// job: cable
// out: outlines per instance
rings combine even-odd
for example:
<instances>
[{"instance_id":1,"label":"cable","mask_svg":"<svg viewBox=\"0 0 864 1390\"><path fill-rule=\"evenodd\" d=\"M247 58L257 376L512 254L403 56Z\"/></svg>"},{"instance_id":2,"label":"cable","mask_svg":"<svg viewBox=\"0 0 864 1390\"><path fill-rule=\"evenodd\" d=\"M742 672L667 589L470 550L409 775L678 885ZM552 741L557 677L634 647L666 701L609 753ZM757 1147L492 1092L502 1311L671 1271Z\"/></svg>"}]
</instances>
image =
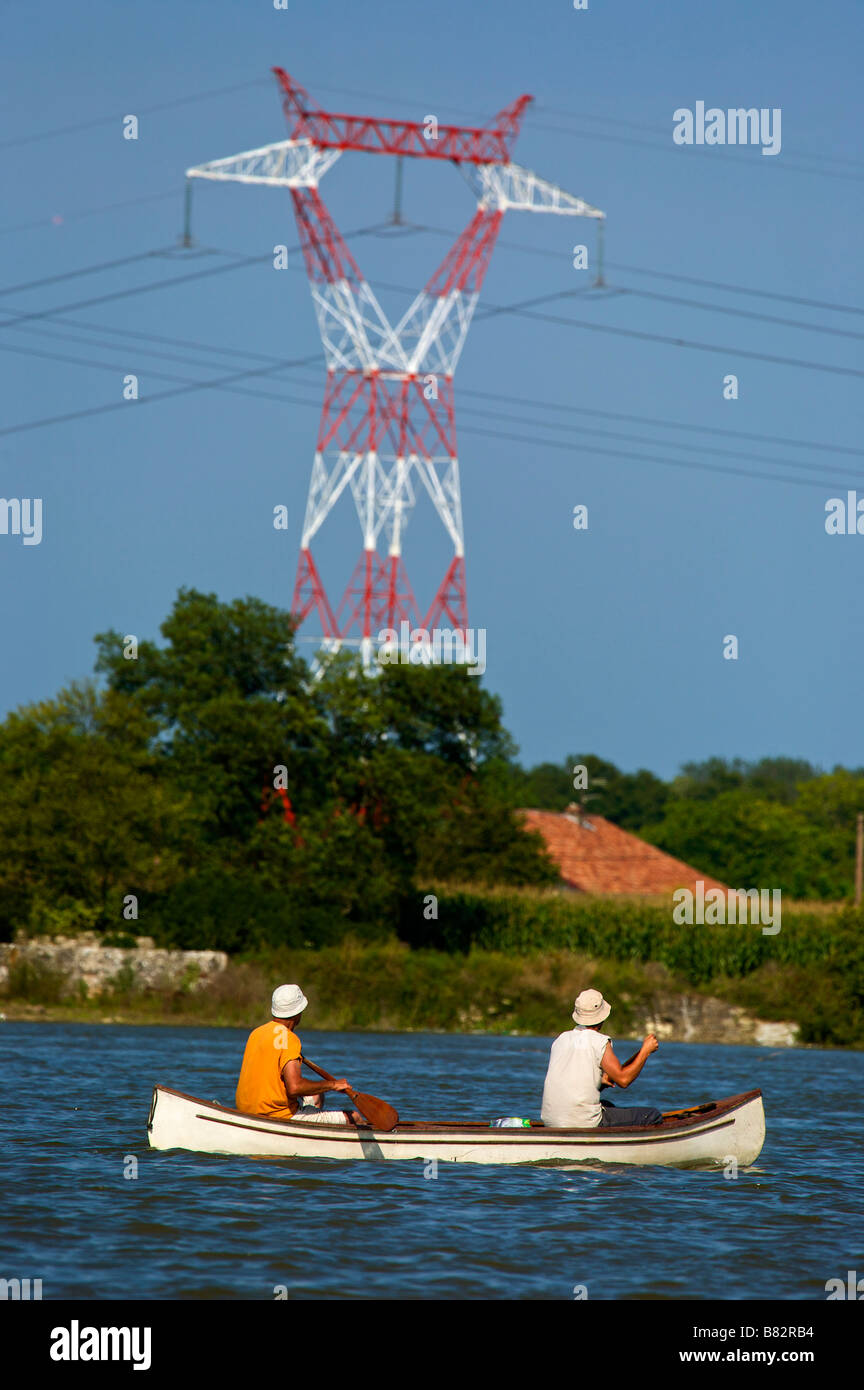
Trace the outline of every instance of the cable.
<instances>
[{"instance_id":1,"label":"cable","mask_svg":"<svg viewBox=\"0 0 864 1390\"><path fill-rule=\"evenodd\" d=\"M701 287L718 289L727 292L785 302L837 312L864 315L864 308L747 287L650 268L631 266L606 260L604 268L649 276L660 279L697 285ZM496 247L519 251L523 253L562 261L562 253L515 241L500 236L496 241ZM424 224L423 230L451 239L457 235L452 230Z\"/></svg>"},{"instance_id":2,"label":"cable","mask_svg":"<svg viewBox=\"0 0 864 1390\"><path fill-rule=\"evenodd\" d=\"M89 120L42 132L17 137L0 142L0 149L17 147L69 134L73 134L105 125L117 123L123 119L114 114ZM169 109L256 86L272 85L272 80L262 78L183 97L150 106L138 108L136 115L148 115Z\"/></svg>"},{"instance_id":3,"label":"cable","mask_svg":"<svg viewBox=\"0 0 864 1390\"><path fill-rule=\"evenodd\" d=\"M864 308L855 306L841 305L836 303L744 287L676 273L658 271L654 269L624 265L620 263L608 263L613 269L712 288L740 294L799 304L808 307L824 308L836 312L864 315Z\"/></svg>"},{"instance_id":4,"label":"cable","mask_svg":"<svg viewBox=\"0 0 864 1390\"><path fill-rule=\"evenodd\" d=\"M624 421L649 425L657 428L674 429L800 448L809 448L857 457L864 456L864 451L818 441L797 439L727 429L719 426L706 426L585 407L566 403L543 401L460 386L460 397L470 397L526 406L532 409L580 414L612 420L617 423ZM137 339L231 357L241 356L271 364L274 372L288 370L276 356L241 348L224 348L192 340L178 339L162 334L152 334L58 317L54 322L84 329L87 333L104 332L120 338ZM115 349L118 344L83 338L79 335L54 333L50 330L22 326L19 331L37 333L63 340ZM210 366L205 363L144 347L136 350L151 356L183 362L187 365ZM323 354L318 354L304 361L324 365ZM765 456L750 454L738 456L770 461ZM320 383L316 381L303 383L316 386Z\"/></svg>"},{"instance_id":5,"label":"cable","mask_svg":"<svg viewBox=\"0 0 864 1390\"><path fill-rule=\"evenodd\" d=\"M150 250L121 258L97 263L87 266L11 286L0 288L0 296L27 291L70 279L98 273L152 258L161 254L160 250Z\"/></svg>"},{"instance_id":6,"label":"cable","mask_svg":"<svg viewBox=\"0 0 864 1390\"><path fill-rule=\"evenodd\" d=\"M562 326L582 328L591 331L707 352L723 353L732 358L736 357L854 377L864 377L864 370L765 353L717 344L712 344L606 325L539 312L526 306L568 297L572 292L566 291L542 296L510 306L495 306L488 303L477 311L475 318L481 321L501 313L511 313L536 320L555 323Z\"/></svg>"},{"instance_id":7,"label":"cable","mask_svg":"<svg viewBox=\"0 0 864 1390\"><path fill-rule=\"evenodd\" d=\"M745 458L811 473L823 473L833 478L837 478L837 470L813 464L750 453L740 454L700 444L700 452L728 458ZM124 368L115 364L61 354L0 344L0 350L14 352L84 366L94 367L121 374ZM563 430L571 427L564 423L546 420L535 420L528 417L462 406L460 416L473 415L511 422L536 428ZM689 449L688 444L612 431L601 430L587 426L577 426L578 432L605 438L677 449ZM269 358L268 375L322 361L319 353L306 358L288 363ZM319 403L300 398L259 391L253 392L238 388L239 393L253 395L259 398L313 406ZM148 378L192 385L207 384L148 368ZM213 365L166 353L153 352L150 348L151 355L207 368ZM78 342L85 341L74 335L47 334ZM522 403L532 408L544 408L541 403L523 399ZM116 344L98 342L89 345L100 345L116 351ZM32 328L24 331L42 333L46 330ZM319 383L306 381L299 384L315 386Z\"/></svg>"},{"instance_id":8,"label":"cable","mask_svg":"<svg viewBox=\"0 0 864 1390\"><path fill-rule=\"evenodd\" d=\"M816 480L792 478L722 465L702 464L580 444L562 440L552 440L469 426L460 426L460 432L530 444L534 446L559 448L579 453L587 452L634 462L661 464L704 472L726 474L750 479L820 488L824 492L826 484ZM275 370L306 365L320 358L316 355L272 366L247 369L224 377L201 382L188 380L174 389L139 398L135 405L144 405L205 389L238 389L235 383L250 377L269 375ZM0 429L0 436L130 408L130 401L119 401L37 421ZM77 365L95 366L112 372L118 370L114 364L75 359L34 349L26 349L0 344L0 351L20 352L25 355L72 362ZM243 393L320 410L320 403L302 398L258 392ZM804 469L806 465L778 459L778 464ZM154 371L153 376L162 379L179 380ZM664 446L669 441L644 441ZM522 421L535 428L539 421ZM856 479L856 485L864 487L864 479ZM605 433L588 429L588 433Z\"/></svg>"},{"instance_id":9,"label":"cable","mask_svg":"<svg viewBox=\"0 0 864 1390\"><path fill-rule=\"evenodd\" d=\"M738 168L757 169L765 173L765 164L763 160L740 158L729 150L715 146L709 149L698 146L675 146L670 138L668 145L662 145L625 136L606 133L575 130L531 120L532 128L565 135L571 138L603 141L634 146L647 149L653 153L714 160L734 160ZM860 182L864 176L821 167L811 168L784 159L781 163L776 158L769 161L772 171L797 172L845 181Z\"/></svg>"},{"instance_id":10,"label":"cable","mask_svg":"<svg viewBox=\"0 0 864 1390\"><path fill-rule=\"evenodd\" d=\"M105 294L63 305L57 308L23 313L16 313L14 318L1 324L0 327L17 327L20 323L51 317L69 310L84 308L146 293L209 277L239 268L272 260L272 255L266 254L247 257L231 263L175 277ZM293 253L299 252L300 248L293 248Z\"/></svg>"},{"instance_id":11,"label":"cable","mask_svg":"<svg viewBox=\"0 0 864 1390\"><path fill-rule=\"evenodd\" d=\"M810 441L738 431L714 426L704 426L602 410L568 404L540 401L533 402L526 398L482 391L464 387L459 389L461 395L500 400L509 403L532 405L538 408L579 413L617 421L624 420L631 422L745 439L765 443L772 443L796 447L805 447L857 456L864 456L864 450L828 444L822 441Z\"/></svg>"},{"instance_id":12,"label":"cable","mask_svg":"<svg viewBox=\"0 0 864 1390\"><path fill-rule=\"evenodd\" d=\"M630 296L698 309L800 329L864 341L864 333L821 325L809 324L799 321L729 306L715 305L682 297L626 287L621 287L621 293Z\"/></svg>"},{"instance_id":13,"label":"cable","mask_svg":"<svg viewBox=\"0 0 864 1390\"><path fill-rule=\"evenodd\" d=\"M0 327L16 327L21 323L46 318L52 318L68 311L92 306L142 294L217 275L236 269L272 261L272 253L250 256L213 249L198 254L214 254L237 257L231 263L126 289L119 290L45 310L23 312L3 310L14 316L0 324ZM377 223L343 234L344 239L376 233L381 224ZM288 256L299 256L303 247L298 245L288 249Z\"/></svg>"},{"instance_id":14,"label":"cable","mask_svg":"<svg viewBox=\"0 0 864 1390\"><path fill-rule=\"evenodd\" d=\"M666 127L648 126L640 122L635 122L609 116L605 114L599 115L571 112L536 102L533 111L574 120L600 122L604 124L620 125L631 129L646 130L665 136L669 133ZM846 164L864 170L864 162L856 159L826 155L820 152L811 156L804 150L800 151L802 157L823 162Z\"/></svg>"},{"instance_id":15,"label":"cable","mask_svg":"<svg viewBox=\"0 0 864 1390\"><path fill-rule=\"evenodd\" d=\"M817 487L824 493L826 484L815 480L781 477L720 465L701 464L634 454L591 446L590 453L633 461L655 463L704 472L728 474L742 477L749 480L761 480L808 487ZM534 446L568 449L572 452L589 452L588 449L562 441L537 439L531 436L523 436L466 426L460 432L524 443Z\"/></svg>"},{"instance_id":16,"label":"cable","mask_svg":"<svg viewBox=\"0 0 864 1390\"><path fill-rule=\"evenodd\" d=\"M178 192L176 188L170 191L142 196L118 202L65 215L59 221L64 222L78 220L123 208L178 197ZM0 229L0 236L28 230L43 229L49 225L45 217L25 223L17 224Z\"/></svg>"}]
</instances>

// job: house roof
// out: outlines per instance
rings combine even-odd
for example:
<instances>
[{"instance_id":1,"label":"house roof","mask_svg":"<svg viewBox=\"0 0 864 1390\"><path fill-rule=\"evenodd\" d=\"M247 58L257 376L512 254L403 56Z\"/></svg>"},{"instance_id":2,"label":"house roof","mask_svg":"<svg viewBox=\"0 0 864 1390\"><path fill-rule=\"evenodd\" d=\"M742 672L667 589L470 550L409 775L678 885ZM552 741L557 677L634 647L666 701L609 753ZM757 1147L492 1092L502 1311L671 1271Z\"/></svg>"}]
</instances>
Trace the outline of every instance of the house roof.
<instances>
[{"instance_id":1,"label":"house roof","mask_svg":"<svg viewBox=\"0 0 864 1390\"><path fill-rule=\"evenodd\" d=\"M695 889L696 881L702 881L706 891L710 888L726 889L725 885L622 829L603 817L571 805L564 813L524 808L520 813L528 829L540 831L550 856L559 868L562 880L568 885L582 892L599 895L627 895L656 896L668 894L679 888Z\"/></svg>"}]
</instances>

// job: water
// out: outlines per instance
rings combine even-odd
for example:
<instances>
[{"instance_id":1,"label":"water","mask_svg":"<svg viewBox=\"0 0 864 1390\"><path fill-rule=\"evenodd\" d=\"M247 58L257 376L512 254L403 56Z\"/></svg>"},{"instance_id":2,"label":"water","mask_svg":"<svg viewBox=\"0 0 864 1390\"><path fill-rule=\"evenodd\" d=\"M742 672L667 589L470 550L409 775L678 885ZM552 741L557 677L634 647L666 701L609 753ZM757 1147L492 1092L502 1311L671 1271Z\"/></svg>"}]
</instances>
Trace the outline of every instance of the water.
<instances>
[{"instance_id":1,"label":"water","mask_svg":"<svg viewBox=\"0 0 864 1390\"><path fill-rule=\"evenodd\" d=\"M44 1299L272 1299L277 1285L294 1298L573 1299L574 1285L585 1284L590 1299L825 1299L825 1281L864 1268L861 1234L864 1054L664 1043L626 1098L668 1109L762 1086L767 1114L767 1143L755 1167L731 1180L718 1173L641 1168L507 1168L440 1164L437 1178L424 1178L424 1164L244 1159L149 1150L146 1125L153 1082L232 1105L245 1030L2 1023L0 1027L0 1203L0 1277L42 1278ZM541 1038L304 1033L304 1048L321 1066L394 1103L404 1118L466 1118L537 1114L550 1040ZM131 1156L139 1161L137 1179L123 1178ZM634 1048L616 1039L619 1059Z\"/></svg>"}]
</instances>

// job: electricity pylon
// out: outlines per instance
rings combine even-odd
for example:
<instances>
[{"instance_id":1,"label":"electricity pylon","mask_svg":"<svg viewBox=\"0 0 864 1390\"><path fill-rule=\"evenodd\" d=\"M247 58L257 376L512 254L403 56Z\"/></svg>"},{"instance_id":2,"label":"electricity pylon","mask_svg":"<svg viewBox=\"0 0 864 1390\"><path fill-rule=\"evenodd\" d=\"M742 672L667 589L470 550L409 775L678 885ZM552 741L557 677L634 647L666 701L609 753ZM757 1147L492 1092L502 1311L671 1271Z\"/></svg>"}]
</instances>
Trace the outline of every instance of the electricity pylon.
<instances>
[{"instance_id":1,"label":"electricity pylon","mask_svg":"<svg viewBox=\"0 0 864 1390\"><path fill-rule=\"evenodd\" d=\"M188 169L186 177L289 188L326 358L327 378L309 489L292 608L299 625L315 612L325 649L359 644L366 664L371 660L373 634L406 622L429 633L442 623L464 638L468 624L464 540L452 382L505 210L517 210L603 219L604 213L511 162L510 154L531 96L523 95L501 111L487 128L447 127L428 115L422 123L329 113L314 107L304 89L281 68L275 68L289 129L289 139ZM475 213L440 265L395 326L390 323L321 199L318 184L345 150L443 161L459 165L478 200ZM416 484L426 490L449 540L453 555L422 622L402 558L405 530L417 498ZM312 553L312 542L347 488L353 497L362 535L362 553L338 605L331 603ZM386 542L386 559L380 556L382 537Z\"/></svg>"}]
</instances>

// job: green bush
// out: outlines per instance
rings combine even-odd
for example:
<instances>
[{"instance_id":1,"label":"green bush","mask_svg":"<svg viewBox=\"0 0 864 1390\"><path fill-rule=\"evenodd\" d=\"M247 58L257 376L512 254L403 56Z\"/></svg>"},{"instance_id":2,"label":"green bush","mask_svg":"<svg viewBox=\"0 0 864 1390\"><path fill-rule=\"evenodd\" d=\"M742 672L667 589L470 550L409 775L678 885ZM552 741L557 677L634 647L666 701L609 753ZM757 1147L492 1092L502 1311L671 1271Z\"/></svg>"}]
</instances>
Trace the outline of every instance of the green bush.
<instances>
[{"instance_id":1,"label":"green bush","mask_svg":"<svg viewBox=\"0 0 864 1390\"><path fill-rule=\"evenodd\" d=\"M291 895L263 885L251 874L211 871L187 878L164 894L141 897L141 924L159 945L184 949L219 949L234 954L276 947L299 949L335 944L349 932L366 940L386 934L386 929L353 919L330 903L308 904Z\"/></svg>"},{"instance_id":2,"label":"green bush","mask_svg":"<svg viewBox=\"0 0 864 1390\"><path fill-rule=\"evenodd\" d=\"M829 916L803 912L784 912L779 933L766 936L758 925L678 925L672 921L671 909L631 901L573 900L560 895L498 894L459 892L438 894L437 921L423 916L423 892L404 897L399 910L399 936L412 947L464 953L472 949L518 954L562 949L616 961L658 962L693 985L704 985L717 976L744 977L766 963L825 968L844 977L853 995L864 1001L864 913L850 907Z\"/></svg>"},{"instance_id":3,"label":"green bush","mask_svg":"<svg viewBox=\"0 0 864 1390\"><path fill-rule=\"evenodd\" d=\"M10 967L5 993L8 998L34 1004L52 1005L60 1002L67 993L67 985L64 975L38 962L22 960L13 963Z\"/></svg>"}]
</instances>

